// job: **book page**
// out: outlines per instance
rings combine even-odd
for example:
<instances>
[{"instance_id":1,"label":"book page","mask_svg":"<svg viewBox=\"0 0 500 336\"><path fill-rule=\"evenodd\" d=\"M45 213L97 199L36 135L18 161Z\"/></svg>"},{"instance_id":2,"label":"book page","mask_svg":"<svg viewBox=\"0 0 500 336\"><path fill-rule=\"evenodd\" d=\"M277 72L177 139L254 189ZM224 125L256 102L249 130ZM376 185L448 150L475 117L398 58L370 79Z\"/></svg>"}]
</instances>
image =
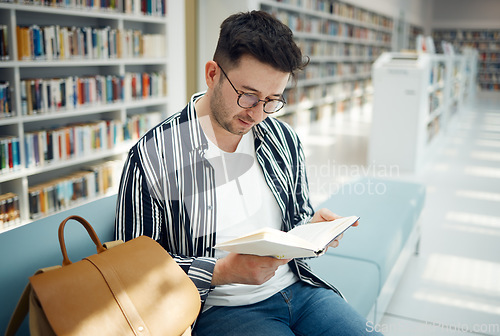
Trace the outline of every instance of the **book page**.
<instances>
[{"instance_id":1,"label":"book page","mask_svg":"<svg viewBox=\"0 0 500 336\"><path fill-rule=\"evenodd\" d=\"M247 235L223 242L216 245L215 248L219 248L223 247L239 245L251 243L257 245L256 242L266 241L285 246L293 246L308 249L314 248L314 246L311 242L296 235L290 235L287 233L276 229L270 228L264 228L253 232Z\"/></svg>"},{"instance_id":2,"label":"book page","mask_svg":"<svg viewBox=\"0 0 500 336\"><path fill-rule=\"evenodd\" d=\"M359 217L353 216L340 218L334 221L311 223L298 226L287 232L287 234L294 235L315 244L316 249L322 249L350 226L356 222L359 218Z\"/></svg>"},{"instance_id":3,"label":"book page","mask_svg":"<svg viewBox=\"0 0 500 336\"><path fill-rule=\"evenodd\" d=\"M221 250L243 254L250 254L262 256L272 256L276 258L283 258L287 259L292 258L313 257L322 254L327 244L351 225L357 221L359 217L352 216L332 221L307 224L299 226L286 233L282 231L270 228L265 228L241 237L217 244L214 248Z\"/></svg>"}]
</instances>

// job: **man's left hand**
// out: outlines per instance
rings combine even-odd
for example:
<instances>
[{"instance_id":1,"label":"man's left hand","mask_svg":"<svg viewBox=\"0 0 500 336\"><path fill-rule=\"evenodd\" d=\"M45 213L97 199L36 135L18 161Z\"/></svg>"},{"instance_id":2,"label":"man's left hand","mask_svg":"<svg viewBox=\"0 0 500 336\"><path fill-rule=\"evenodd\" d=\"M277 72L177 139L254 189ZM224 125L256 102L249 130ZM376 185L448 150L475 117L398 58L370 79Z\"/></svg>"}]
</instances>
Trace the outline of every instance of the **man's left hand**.
<instances>
[{"instance_id":1,"label":"man's left hand","mask_svg":"<svg viewBox=\"0 0 500 336\"><path fill-rule=\"evenodd\" d=\"M318 210L313 216L310 222L313 223L317 222L332 221L336 219L342 218L342 216L340 216L334 213L330 210L326 208L321 208L323 209ZM343 238L343 234L342 234L338 237L328 245L328 247L332 247L334 248L339 246L339 240ZM357 221L351 226L358 226L358 221Z\"/></svg>"}]
</instances>

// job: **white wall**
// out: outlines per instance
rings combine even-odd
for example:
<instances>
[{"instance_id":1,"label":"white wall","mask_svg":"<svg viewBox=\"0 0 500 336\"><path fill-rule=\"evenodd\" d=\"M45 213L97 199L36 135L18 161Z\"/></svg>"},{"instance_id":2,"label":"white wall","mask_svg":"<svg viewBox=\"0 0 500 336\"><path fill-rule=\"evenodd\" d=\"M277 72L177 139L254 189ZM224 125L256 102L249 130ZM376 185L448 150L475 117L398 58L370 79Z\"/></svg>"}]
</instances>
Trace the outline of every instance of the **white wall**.
<instances>
[{"instance_id":1,"label":"white wall","mask_svg":"<svg viewBox=\"0 0 500 336\"><path fill-rule=\"evenodd\" d=\"M168 19L167 38L171 43L168 52L167 86L170 93L169 94L168 110L172 113L182 110L186 103L186 74L185 76L186 63L185 22L185 6L184 1L172 0L168 0L167 4L168 12Z\"/></svg>"},{"instance_id":2,"label":"white wall","mask_svg":"<svg viewBox=\"0 0 500 336\"><path fill-rule=\"evenodd\" d=\"M211 60L217 44L220 26L223 20L230 15L238 12L248 10L251 3L244 0L198 0L198 85L198 91L202 91L206 89L206 86L204 77L205 65L208 60Z\"/></svg>"},{"instance_id":3,"label":"white wall","mask_svg":"<svg viewBox=\"0 0 500 336\"><path fill-rule=\"evenodd\" d=\"M432 28L478 28L482 29L493 28L500 28L500 0L434 0L432 11Z\"/></svg>"}]
</instances>

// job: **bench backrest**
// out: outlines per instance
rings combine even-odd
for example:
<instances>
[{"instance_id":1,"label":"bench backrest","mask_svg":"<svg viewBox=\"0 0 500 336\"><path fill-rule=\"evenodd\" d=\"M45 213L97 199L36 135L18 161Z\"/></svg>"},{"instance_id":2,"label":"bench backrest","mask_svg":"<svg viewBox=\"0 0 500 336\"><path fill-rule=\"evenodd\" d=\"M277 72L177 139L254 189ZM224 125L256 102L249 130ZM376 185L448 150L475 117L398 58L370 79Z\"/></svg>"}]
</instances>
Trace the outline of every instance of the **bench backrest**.
<instances>
[{"instance_id":1,"label":"bench backrest","mask_svg":"<svg viewBox=\"0 0 500 336\"><path fill-rule=\"evenodd\" d=\"M29 278L37 269L61 264L62 258L58 238L58 226L67 216L78 215L84 218L91 224L103 243L114 239L114 224L116 201L116 194L90 202L77 207L38 220L18 228L0 234L0 334L3 335L9 321L10 317ZM65 241L69 256L72 261L77 261L96 252L95 246L82 225L75 221L69 221L65 228ZM18 335L28 335L27 318Z\"/></svg>"}]
</instances>

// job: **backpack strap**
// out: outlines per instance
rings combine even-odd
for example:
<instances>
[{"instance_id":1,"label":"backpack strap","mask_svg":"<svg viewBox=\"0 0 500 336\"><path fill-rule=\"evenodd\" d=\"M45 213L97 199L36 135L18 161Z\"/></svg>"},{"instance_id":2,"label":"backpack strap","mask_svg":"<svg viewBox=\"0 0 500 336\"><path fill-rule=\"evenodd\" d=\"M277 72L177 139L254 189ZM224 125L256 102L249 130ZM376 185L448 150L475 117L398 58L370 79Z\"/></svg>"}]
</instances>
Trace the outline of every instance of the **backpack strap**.
<instances>
[{"instance_id":1,"label":"backpack strap","mask_svg":"<svg viewBox=\"0 0 500 336\"><path fill-rule=\"evenodd\" d=\"M29 311L29 304L30 296L32 288L31 283L28 283L24 289L18 302L12 315L6 330L5 336L14 336L18 330L27 315ZM42 273L55 269L62 267L57 265L37 270L34 275Z\"/></svg>"},{"instance_id":2,"label":"backpack strap","mask_svg":"<svg viewBox=\"0 0 500 336\"><path fill-rule=\"evenodd\" d=\"M29 297L31 290L31 285L29 282L24 289L19 300L11 317L4 336L14 336L21 325L25 318L28 313L29 307Z\"/></svg>"}]
</instances>

